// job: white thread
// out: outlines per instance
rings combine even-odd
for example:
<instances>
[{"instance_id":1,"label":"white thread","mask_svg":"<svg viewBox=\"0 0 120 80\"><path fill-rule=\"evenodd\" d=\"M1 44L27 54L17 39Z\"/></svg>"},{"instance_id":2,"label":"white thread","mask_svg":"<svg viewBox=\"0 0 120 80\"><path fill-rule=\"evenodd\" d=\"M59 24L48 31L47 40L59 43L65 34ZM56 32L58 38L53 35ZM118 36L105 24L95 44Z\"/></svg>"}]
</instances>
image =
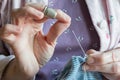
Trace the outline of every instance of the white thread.
<instances>
[{"instance_id":1,"label":"white thread","mask_svg":"<svg viewBox=\"0 0 120 80\"><path fill-rule=\"evenodd\" d=\"M88 57L87 56L84 49L83 48L81 44L76 35L74 31L72 29L72 32L74 35L79 45L79 46L84 54L84 57Z\"/></svg>"},{"instance_id":2,"label":"white thread","mask_svg":"<svg viewBox=\"0 0 120 80\"><path fill-rule=\"evenodd\" d=\"M81 44L76 35L74 31L72 29L72 32L74 35L79 45L79 46L84 54L84 57L88 57L87 56L84 49L83 48ZM84 80L88 80L87 77L86 69L84 65L83 67L84 73Z\"/></svg>"}]
</instances>

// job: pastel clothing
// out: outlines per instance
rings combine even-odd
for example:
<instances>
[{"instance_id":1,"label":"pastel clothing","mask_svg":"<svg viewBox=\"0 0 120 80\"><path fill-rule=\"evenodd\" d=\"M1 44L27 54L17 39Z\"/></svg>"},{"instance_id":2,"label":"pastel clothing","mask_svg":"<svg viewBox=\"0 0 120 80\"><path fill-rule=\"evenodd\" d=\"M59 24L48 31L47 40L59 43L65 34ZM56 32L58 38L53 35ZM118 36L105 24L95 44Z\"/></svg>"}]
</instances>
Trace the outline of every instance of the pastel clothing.
<instances>
[{"instance_id":1,"label":"pastel clothing","mask_svg":"<svg viewBox=\"0 0 120 80\"><path fill-rule=\"evenodd\" d=\"M119 25L120 27L120 9L119 11L120 5L120 0L114 0L116 1L112 0L85 0L88 6L88 7L91 17L93 24L96 30L97 31L100 38L100 50L103 51L104 51L115 48L120 47L120 30Z\"/></svg>"},{"instance_id":2,"label":"pastel clothing","mask_svg":"<svg viewBox=\"0 0 120 80\"><path fill-rule=\"evenodd\" d=\"M75 37L72 33L71 31L73 31L76 33L77 37L77 38L81 43L83 47L84 50L86 51L92 48L93 49L97 50L104 51L115 48L119 47L120 43L119 45L120 35L119 37L120 28L118 28L119 24L119 8L119 4L120 4L119 0L113 1L115 0L52 0L46 1L48 0L44 0L43 1L47 6L47 4L51 7L55 8L59 8L71 16L72 20L72 22L70 26L58 39L54 54L50 61L42 68L40 70L36 76L36 80L55 80L58 75L60 75L60 74L64 67L66 63L70 60L72 56L83 56L83 53L77 42L76 38ZM0 1L0 25L3 26L7 23L10 23L11 18L10 17L10 12L13 8L14 9L24 6L25 3L28 2L39 2L43 0L1 0ZM2 58L3 56L2 54L0 57L0 66L3 66L3 68L1 68L0 73L1 75L7 65L14 57L13 55ZM12 50L9 48L7 44L5 44L1 41L2 44L0 48L0 52L1 54L6 53L6 55L11 54L13 54ZM55 20L50 20L46 22L48 23L44 23L43 30L45 33L46 34L51 26L55 23ZM0 79L2 77L0 74ZM106 6L106 7L103 6L107 5ZM2 60L3 64L1 62Z\"/></svg>"}]
</instances>

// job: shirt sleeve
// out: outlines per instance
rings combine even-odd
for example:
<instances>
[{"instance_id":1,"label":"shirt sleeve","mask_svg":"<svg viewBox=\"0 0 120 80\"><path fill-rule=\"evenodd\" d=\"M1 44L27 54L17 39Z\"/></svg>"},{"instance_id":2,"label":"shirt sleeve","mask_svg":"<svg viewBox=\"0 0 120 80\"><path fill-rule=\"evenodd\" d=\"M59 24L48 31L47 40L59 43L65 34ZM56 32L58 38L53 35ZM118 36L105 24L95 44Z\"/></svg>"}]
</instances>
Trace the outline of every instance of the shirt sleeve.
<instances>
[{"instance_id":1,"label":"shirt sleeve","mask_svg":"<svg viewBox=\"0 0 120 80\"><path fill-rule=\"evenodd\" d=\"M1 80L1 78L5 68L9 63L9 62L15 58L15 56L13 55L8 56L0 55L0 80Z\"/></svg>"},{"instance_id":2,"label":"shirt sleeve","mask_svg":"<svg viewBox=\"0 0 120 80\"><path fill-rule=\"evenodd\" d=\"M0 55L0 80L1 80L3 74L5 69L9 63L11 61L16 57L13 55L8 56ZM30 80L35 80L35 75L34 77Z\"/></svg>"}]
</instances>

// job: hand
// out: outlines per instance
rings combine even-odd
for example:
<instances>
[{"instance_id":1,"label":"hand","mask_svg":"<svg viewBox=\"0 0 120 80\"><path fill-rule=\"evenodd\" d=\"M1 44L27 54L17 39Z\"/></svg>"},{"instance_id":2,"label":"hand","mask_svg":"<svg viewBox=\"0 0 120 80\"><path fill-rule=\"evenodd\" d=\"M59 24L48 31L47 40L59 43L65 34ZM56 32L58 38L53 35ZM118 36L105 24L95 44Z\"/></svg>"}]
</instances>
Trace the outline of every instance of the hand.
<instances>
[{"instance_id":1,"label":"hand","mask_svg":"<svg viewBox=\"0 0 120 80\"><path fill-rule=\"evenodd\" d=\"M95 71L102 72L105 77L110 80L120 80L120 58L119 53L120 55L120 49L116 49L108 51L105 52L101 52L93 50L90 50L86 52L89 54L86 64L83 65L83 67L85 67L87 71Z\"/></svg>"},{"instance_id":2,"label":"hand","mask_svg":"<svg viewBox=\"0 0 120 80\"><path fill-rule=\"evenodd\" d=\"M11 46L14 52L15 56L15 63L17 67L15 68L19 68L19 73L21 72L23 76L25 73L25 76L30 76L30 77L35 75L38 71L40 67L41 67L50 59L53 54L55 46L55 43L58 37L69 27L71 19L70 18L70 17L60 10L56 10L57 14L56 19L57 19L56 23L52 26L47 35L44 35L42 31L42 28L40 27L47 19L44 15L42 11L43 11L44 7L39 4L29 4L31 5L26 5L26 6L20 9L13 12L14 15L13 20L12 18L14 24L8 24L2 28L0 30L0 37ZM19 76L20 78L20 75Z\"/></svg>"}]
</instances>

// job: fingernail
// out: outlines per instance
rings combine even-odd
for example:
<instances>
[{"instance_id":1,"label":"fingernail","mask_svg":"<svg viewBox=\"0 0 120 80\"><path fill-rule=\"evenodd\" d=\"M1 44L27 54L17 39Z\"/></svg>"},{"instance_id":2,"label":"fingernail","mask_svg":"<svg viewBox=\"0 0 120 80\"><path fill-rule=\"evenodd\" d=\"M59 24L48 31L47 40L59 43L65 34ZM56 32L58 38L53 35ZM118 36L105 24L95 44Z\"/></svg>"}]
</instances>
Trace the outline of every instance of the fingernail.
<instances>
[{"instance_id":1,"label":"fingernail","mask_svg":"<svg viewBox=\"0 0 120 80\"><path fill-rule=\"evenodd\" d=\"M39 18L43 18L44 16L44 14L40 12L38 13L39 12L36 13Z\"/></svg>"},{"instance_id":2,"label":"fingernail","mask_svg":"<svg viewBox=\"0 0 120 80\"><path fill-rule=\"evenodd\" d=\"M89 64L93 64L94 63L94 59L92 57L88 57L87 62Z\"/></svg>"}]
</instances>

